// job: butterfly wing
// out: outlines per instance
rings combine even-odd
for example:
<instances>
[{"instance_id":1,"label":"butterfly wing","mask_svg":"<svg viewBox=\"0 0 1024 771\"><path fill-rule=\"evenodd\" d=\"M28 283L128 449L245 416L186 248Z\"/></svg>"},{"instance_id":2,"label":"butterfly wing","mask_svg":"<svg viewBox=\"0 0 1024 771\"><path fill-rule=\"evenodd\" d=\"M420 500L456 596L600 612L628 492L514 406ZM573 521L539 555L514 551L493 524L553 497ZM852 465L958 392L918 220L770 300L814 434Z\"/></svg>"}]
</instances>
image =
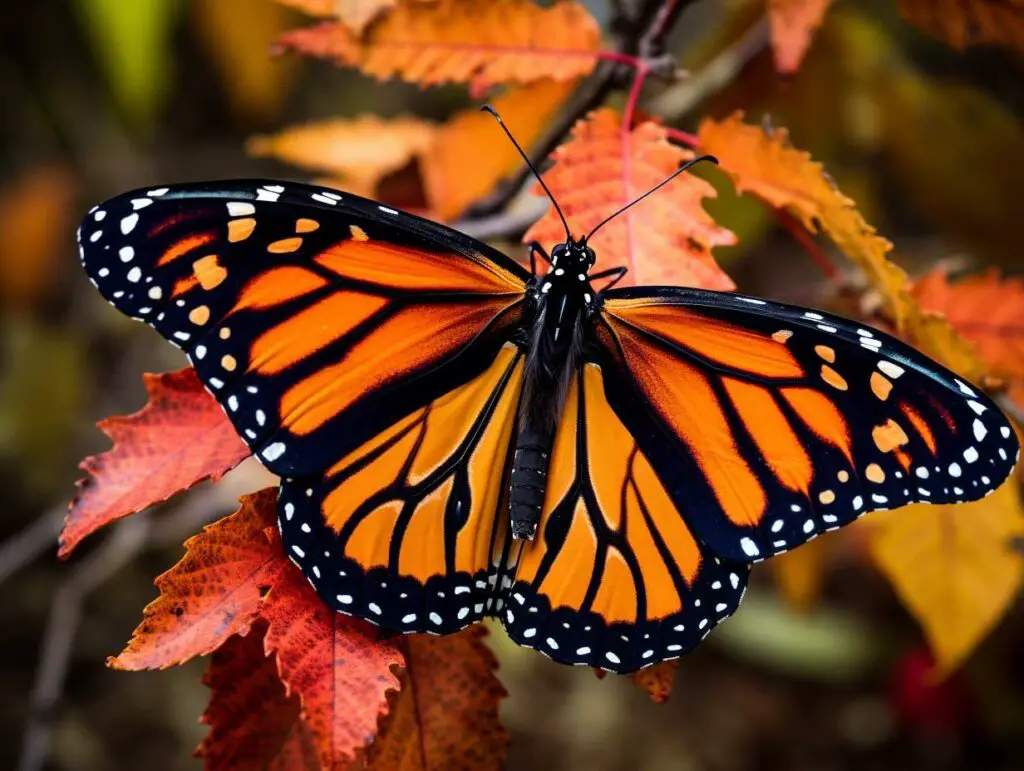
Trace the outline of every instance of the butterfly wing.
<instances>
[{"instance_id":1,"label":"butterfly wing","mask_svg":"<svg viewBox=\"0 0 1024 771\"><path fill-rule=\"evenodd\" d=\"M534 541L517 541L511 548L512 579L503 579L505 607L498 614L511 638L522 645L536 648L558 661L626 672L679 656L696 646L713 627L736 610L747 585L748 566L721 561L703 551L650 464L648 456L607 400L600 368L586 363L571 386L555 440L540 523Z\"/></svg>"},{"instance_id":2,"label":"butterfly wing","mask_svg":"<svg viewBox=\"0 0 1024 771\"><path fill-rule=\"evenodd\" d=\"M286 477L321 472L391 424L484 371L515 328L521 310L526 272L507 257L450 229L357 197L307 185L239 180L138 191L112 199L89 213L78 235L84 267L103 295L118 309L155 327L163 336L186 351L199 376L222 405L240 435L270 470Z\"/></svg>"},{"instance_id":3,"label":"butterfly wing","mask_svg":"<svg viewBox=\"0 0 1024 771\"><path fill-rule=\"evenodd\" d=\"M648 457L698 539L724 560L753 561L789 550L822 532L840 527L869 511L889 509L913 502L946 503L978 499L998 487L1011 471L1020 448L1008 421L988 397L899 340L836 316L742 296L691 289L655 288L610 291L596 329L610 403Z\"/></svg>"}]
</instances>

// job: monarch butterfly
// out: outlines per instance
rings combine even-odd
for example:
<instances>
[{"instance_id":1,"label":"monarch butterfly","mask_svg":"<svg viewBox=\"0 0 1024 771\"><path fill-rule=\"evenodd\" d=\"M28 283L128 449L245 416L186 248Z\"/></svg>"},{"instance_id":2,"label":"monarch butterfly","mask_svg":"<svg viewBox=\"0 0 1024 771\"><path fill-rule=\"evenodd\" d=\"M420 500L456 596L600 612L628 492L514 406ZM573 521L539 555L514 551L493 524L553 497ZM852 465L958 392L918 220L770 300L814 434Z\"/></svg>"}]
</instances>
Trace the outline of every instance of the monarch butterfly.
<instances>
[{"instance_id":1,"label":"monarch butterfly","mask_svg":"<svg viewBox=\"0 0 1024 771\"><path fill-rule=\"evenodd\" d=\"M180 348L254 454L281 479L277 514L285 549L329 606L399 632L450 633L489 616L498 617L512 639L558 661L625 672L680 656L737 609L746 587L749 565L849 523L865 513L915 502L948 503L977 499L993 491L1010 473L1020 449L1009 423L988 397L897 339L834 315L737 294L671 287L613 288L624 269L594 273L593 233L574 239L557 204L568 237L548 255L537 244L530 248L530 272L503 254L450 228L368 200L316 186L268 181L230 181L145 189L115 197L88 213L78 234L83 266L103 296L122 312L147 323ZM540 275L537 255L551 265Z\"/></svg>"}]
</instances>

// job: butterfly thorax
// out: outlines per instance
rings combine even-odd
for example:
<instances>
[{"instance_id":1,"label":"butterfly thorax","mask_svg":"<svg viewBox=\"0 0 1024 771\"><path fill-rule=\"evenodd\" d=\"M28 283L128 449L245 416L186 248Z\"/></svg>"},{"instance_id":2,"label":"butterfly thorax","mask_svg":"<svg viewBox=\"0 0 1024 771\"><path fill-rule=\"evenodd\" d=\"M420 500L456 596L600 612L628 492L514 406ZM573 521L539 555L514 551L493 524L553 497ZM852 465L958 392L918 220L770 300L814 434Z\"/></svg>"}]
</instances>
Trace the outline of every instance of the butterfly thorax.
<instances>
[{"instance_id":1,"label":"butterfly thorax","mask_svg":"<svg viewBox=\"0 0 1024 771\"><path fill-rule=\"evenodd\" d=\"M549 461L557 427L572 379L579 366L590 311L594 304L594 294L588 280L588 273L594 262L594 252L584 244L570 241L559 245L552 252L551 267L547 275L536 277L531 288L533 311L519 414L519 424L510 482L510 513L513 537L532 539L539 521L544 499Z\"/></svg>"}]
</instances>

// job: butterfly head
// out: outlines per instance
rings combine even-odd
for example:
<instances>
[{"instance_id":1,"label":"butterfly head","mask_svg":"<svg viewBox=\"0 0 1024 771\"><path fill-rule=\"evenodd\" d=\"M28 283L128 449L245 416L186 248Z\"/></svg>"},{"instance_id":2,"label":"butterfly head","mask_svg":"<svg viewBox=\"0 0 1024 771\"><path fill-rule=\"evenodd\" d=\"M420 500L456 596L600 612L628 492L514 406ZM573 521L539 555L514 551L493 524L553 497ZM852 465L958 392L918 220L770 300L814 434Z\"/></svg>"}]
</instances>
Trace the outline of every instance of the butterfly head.
<instances>
[{"instance_id":1,"label":"butterfly head","mask_svg":"<svg viewBox=\"0 0 1024 771\"><path fill-rule=\"evenodd\" d=\"M585 238L577 240L570 237L567 241L557 245L552 251L551 262L551 272L560 275L559 269L567 273L580 274L586 275L596 262L596 254L593 249L588 246Z\"/></svg>"}]
</instances>

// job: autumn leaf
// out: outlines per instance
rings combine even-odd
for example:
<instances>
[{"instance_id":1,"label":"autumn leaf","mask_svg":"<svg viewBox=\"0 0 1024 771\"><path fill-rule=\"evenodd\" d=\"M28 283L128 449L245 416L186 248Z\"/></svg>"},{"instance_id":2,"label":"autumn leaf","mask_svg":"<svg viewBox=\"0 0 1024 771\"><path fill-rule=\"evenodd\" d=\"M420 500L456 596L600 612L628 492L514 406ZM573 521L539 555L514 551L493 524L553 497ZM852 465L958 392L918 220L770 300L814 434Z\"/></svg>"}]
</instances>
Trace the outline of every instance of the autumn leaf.
<instances>
[{"instance_id":1,"label":"autumn leaf","mask_svg":"<svg viewBox=\"0 0 1024 771\"><path fill-rule=\"evenodd\" d=\"M460 214L470 205L493 189L497 181L520 168L522 162L518 153L501 131L493 117L473 107L457 115L438 130L429 148L421 157L427 198L433 212L439 219L450 219ZM572 91L575 83L544 79L507 92L491 103L514 133L521 145L528 148L542 133L550 120Z\"/></svg>"},{"instance_id":2,"label":"autumn leaf","mask_svg":"<svg viewBox=\"0 0 1024 771\"><path fill-rule=\"evenodd\" d=\"M583 6L569 0L563 0L546 9L526 0L493 0L484 4L475 0L449 0L435 7L417 3L398 5L361 37L342 22L324 22L318 26L288 32L279 39L280 47L333 61L342 66L359 68L366 74L381 79L397 77L426 86L447 83L466 83L476 91L498 84L528 83L545 78L566 81L590 74L598 59L600 28Z\"/></svg>"},{"instance_id":3,"label":"autumn leaf","mask_svg":"<svg viewBox=\"0 0 1024 771\"><path fill-rule=\"evenodd\" d=\"M978 355L988 366L991 374L1001 379L1024 382L1024 280L1017 278L1002 278L996 269L951 283L945 270L940 267L914 282L910 295L926 310L941 313L961 336L973 345Z\"/></svg>"},{"instance_id":4,"label":"autumn leaf","mask_svg":"<svg viewBox=\"0 0 1024 771\"><path fill-rule=\"evenodd\" d=\"M381 178L403 167L430 148L438 132L434 124L412 117L381 118L368 114L352 119L340 118L294 126L274 135L253 137L246 147L253 156L275 158L307 170L340 178L355 192L372 194Z\"/></svg>"},{"instance_id":5,"label":"autumn leaf","mask_svg":"<svg viewBox=\"0 0 1024 771\"><path fill-rule=\"evenodd\" d=\"M772 559L770 563L778 592L787 603L790 608L797 612L806 613L813 609L820 597L826 560L828 539L817 538Z\"/></svg>"},{"instance_id":6,"label":"autumn leaf","mask_svg":"<svg viewBox=\"0 0 1024 771\"><path fill-rule=\"evenodd\" d=\"M259 613L269 623L264 645L268 654L276 654L280 676L290 694L298 694L302 706L301 717L316 742L321 768L331 769L352 758L376 737L379 719L388 712L387 693L399 687L399 681L390 668L404 665L398 639L363 620L339 614L320 599L298 569L293 568L278 573L278 580L264 599Z\"/></svg>"},{"instance_id":7,"label":"autumn leaf","mask_svg":"<svg viewBox=\"0 0 1024 771\"><path fill-rule=\"evenodd\" d=\"M663 661L635 672L628 675L635 685L648 693L653 701L657 703L663 703L668 700L673 686L678 660Z\"/></svg>"},{"instance_id":8,"label":"autumn leaf","mask_svg":"<svg viewBox=\"0 0 1024 771\"><path fill-rule=\"evenodd\" d=\"M113 441L114 449L85 459L80 466L90 475L80 482L77 496L71 504L60 538L59 556L67 557L82 539L109 523L153 505L206 479L215 481L250 454L214 399L207 392L190 367L173 373L143 375L150 402L140 411L128 416L115 416L99 422L98 426Z\"/></svg>"},{"instance_id":9,"label":"autumn leaf","mask_svg":"<svg viewBox=\"0 0 1024 771\"><path fill-rule=\"evenodd\" d=\"M481 624L449 636L407 635L403 638L406 666L401 675L402 688L394 701L381 736L368 748L366 771L478 771L501 768L507 751L508 737L498 717L499 701L508 694L494 674L498 663L483 641L488 631Z\"/></svg>"},{"instance_id":10,"label":"autumn leaf","mask_svg":"<svg viewBox=\"0 0 1024 771\"><path fill-rule=\"evenodd\" d=\"M737 238L729 231L717 225L703 207L702 200L716 196L711 184L686 172L661 191L608 223L595 237L593 245L598 257L598 269L625 264L631 269L623 284L677 284L728 291L736 286L714 261L711 251L714 246L735 244ZM610 109L600 109L576 124L572 139L552 153L554 164L545 174L545 180L564 211L576 236L583 235L613 212L660 182L693 154L669 143L662 127L648 121L636 127L623 139L620 116ZM563 227L552 209L524 234L524 243L537 240L549 247L566 239Z\"/></svg>"},{"instance_id":11,"label":"autumn leaf","mask_svg":"<svg viewBox=\"0 0 1024 771\"><path fill-rule=\"evenodd\" d=\"M174 567L155 580L161 595L146 607L143 620L123 652L107 661L114 668L131 670L165 668L211 652L234 634L246 634L260 611L262 598L282 572L282 567L291 568L283 556L279 540L267 536L265 532L272 523L277 490L270 488L243 498L238 511L211 525L185 542L186 554Z\"/></svg>"},{"instance_id":12,"label":"autumn leaf","mask_svg":"<svg viewBox=\"0 0 1024 771\"><path fill-rule=\"evenodd\" d=\"M907 21L958 50L977 45L997 45L1024 53L1024 4L1019 0L900 0L900 13Z\"/></svg>"},{"instance_id":13,"label":"autumn leaf","mask_svg":"<svg viewBox=\"0 0 1024 771\"><path fill-rule=\"evenodd\" d=\"M940 673L946 674L957 667L999 620L1021 589L1024 576L1024 560L1011 547L1011 540L1024 534L1024 513L1015 480L1011 479L987 498L966 504L935 506L917 504L874 518L870 547L877 563L892 583L901 599L923 626L935 655Z\"/></svg>"},{"instance_id":14,"label":"autumn leaf","mask_svg":"<svg viewBox=\"0 0 1024 771\"><path fill-rule=\"evenodd\" d=\"M814 33L821 23L832 0L768 0L768 13L776 70L783 74L791 74L797 71L810 45Z\"/></svg>"},{"instance_id":15,"label":"autumn leaf","mask_svg":"<svg viewBox=\"0 0 1024 771\"><path fill-rule=\"evenodd\" d=\"M200 720L211 729L194 754L203 759L206 771L320 771L319 759L311 733L301 719L299 697L288 695L279 677L275 657L266 655L264 649L265 624L258 622L246 636L232 636L214 652L202 681L211 691L210 701Z\"/></svg>"}]
</instances>

